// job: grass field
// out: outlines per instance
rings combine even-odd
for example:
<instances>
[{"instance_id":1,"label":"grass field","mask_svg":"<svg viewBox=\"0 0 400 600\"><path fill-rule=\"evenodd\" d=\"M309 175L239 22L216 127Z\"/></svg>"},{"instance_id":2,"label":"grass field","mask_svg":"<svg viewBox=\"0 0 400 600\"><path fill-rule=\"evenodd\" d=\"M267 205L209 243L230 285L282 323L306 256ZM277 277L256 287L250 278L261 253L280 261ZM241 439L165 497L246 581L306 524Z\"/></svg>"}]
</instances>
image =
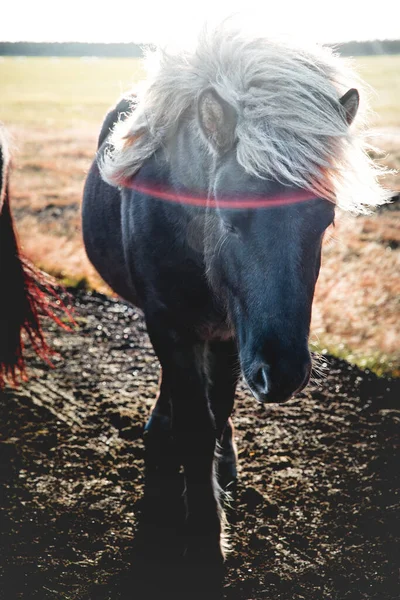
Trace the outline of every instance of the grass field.
<instances>
[{"instance_id":1,"label":"grass field","mask_svg":"<svg viewBox=\"0 0 400 600\"><path fill-rule=\"evenodd\" d=\"M79 208L85 174L94 155L100 124L106 111L122 93L144 74L138 59L93 59L7 58L0 60L1 101L0 118L10 133L14 158L14 167L12 179L13 205L21 241L26 253L35 263L67 282L82 282L104 290L104 286L86 259L81 240ZM320 349L327 349L379 372L387 371L400 374L400 328L399 309L400 225L399 210L385 210L372 217L358 217L340 216L332 238L326 244L314 310L312 341ZM355 62L360 74L375 90L370 100L375 113L371 124L383 135L373 142L387 152L385 163L392 168L400 168L400 56L362 58ZM386 182L391 189L400 191L400 179L393 174Z\"/></svg>"},{"instance_id":2,"label":"grass field","mask_svg":"<svg viewBox=\"0 0 400 600\"><path fill-rule=\"evenodd\" d=\"M359 58L354 63L359 74L371 87L371 93L370 102L375 114L370 125L387 128L391 127L400 128L400 55L393 56L375 56Z\"/></svg>"},{"instance_id":3,"label":"grass field","mask_svg":"<svg viewBox=\"0 0 400 600\"><path fill-rule=\"evenodd\" d=\"M107 108L134 82L144 76L140 59L44 58L4 58L0 63L0 76L2 96L1 109L2 122L31 127L53 127L59 130L67 128L92 125L98 127Z\"/></svg>"}]
</instances>

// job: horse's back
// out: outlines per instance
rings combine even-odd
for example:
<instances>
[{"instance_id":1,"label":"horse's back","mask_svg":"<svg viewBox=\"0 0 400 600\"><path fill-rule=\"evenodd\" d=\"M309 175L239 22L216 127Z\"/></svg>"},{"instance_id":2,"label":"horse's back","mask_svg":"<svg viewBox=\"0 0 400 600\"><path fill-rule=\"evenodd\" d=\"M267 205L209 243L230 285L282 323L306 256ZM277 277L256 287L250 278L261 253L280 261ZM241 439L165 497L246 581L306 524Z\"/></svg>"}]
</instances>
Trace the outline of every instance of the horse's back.
<instances>
[{"instance_id":1,"label":"horse's back","mask_svg":"<svg viewBox=\"0 0 400 600\"><path fill-rule=\"evenodd\" d=\"M83 238L88 258L104 280L117 294L134 304L138 305L135 291L130 283L129 270L125 256L122 238L121 196L118 189L102 181L96 157L88 173L85 185L82 208L82 224ZM99 154L101 154L107 142L107 138L118 119L129 111L131 104L130 99L123 99L106 115L99 137Z\"/></svg>"}]
</instances>

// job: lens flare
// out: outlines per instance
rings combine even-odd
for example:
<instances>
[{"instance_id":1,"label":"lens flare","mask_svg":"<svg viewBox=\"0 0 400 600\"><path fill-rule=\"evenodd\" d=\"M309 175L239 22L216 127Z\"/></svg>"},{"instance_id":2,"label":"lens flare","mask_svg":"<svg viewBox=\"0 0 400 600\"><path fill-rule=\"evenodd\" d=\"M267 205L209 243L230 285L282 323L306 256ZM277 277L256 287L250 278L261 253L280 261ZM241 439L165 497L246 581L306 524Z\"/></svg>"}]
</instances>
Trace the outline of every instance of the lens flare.
<instances>
[{"instance_id":1,"label":"lens flare","mask_svg":"<svg viewBox=\"0 0 400 600\"><path fill-rule=\"evenodd\" d=\"M125 181L121 185L153 198L163 200L174 203L198 207L208 208L237 209L253 209L278 207L310 201L316 199L315 195L308 191L304 190L273 195L263 198L258 197L234 198L223 197L216 200L203 195L192 194L187 192L183 193L172 190L162 185L154 184L138 183L133 180Z\"/></svg>"}]
</instances>

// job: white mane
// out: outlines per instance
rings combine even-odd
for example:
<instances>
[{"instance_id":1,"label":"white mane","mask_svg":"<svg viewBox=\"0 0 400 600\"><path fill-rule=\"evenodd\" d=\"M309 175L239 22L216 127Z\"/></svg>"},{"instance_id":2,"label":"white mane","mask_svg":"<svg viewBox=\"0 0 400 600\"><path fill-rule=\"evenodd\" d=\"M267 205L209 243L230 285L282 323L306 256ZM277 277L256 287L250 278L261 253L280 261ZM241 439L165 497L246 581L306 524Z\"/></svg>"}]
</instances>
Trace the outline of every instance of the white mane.
<instances>
[{"instance_id":1,"label":"white mane","mask_svg":"<svg viewBox=\"0 0 400 600\"><path fill-rule=\"evenodd\" d=\"M150 156L173 135L184 112L191 110L195 122L197 101L201 91L211 86L236 109L238 116L236 131L238 161L247 172L259 177L271 178L306 189L333 201L346 210L358 213L367 212L367 207L382 204L388 195L377 182L377 177L384 171L369 159L363 137L356 123L348 128L339 99L350 87L360 88L360 82L344 60L334 55L329 49L317 46L294 46L288 43L259 37L251 39L225 24L201 35L196 50L176 53L158 52L158 70L147 82L135 108L126 120L116 124L100 166L103 179L112 185L120 185L133 176Z\"/></svg>"}]
</instances>

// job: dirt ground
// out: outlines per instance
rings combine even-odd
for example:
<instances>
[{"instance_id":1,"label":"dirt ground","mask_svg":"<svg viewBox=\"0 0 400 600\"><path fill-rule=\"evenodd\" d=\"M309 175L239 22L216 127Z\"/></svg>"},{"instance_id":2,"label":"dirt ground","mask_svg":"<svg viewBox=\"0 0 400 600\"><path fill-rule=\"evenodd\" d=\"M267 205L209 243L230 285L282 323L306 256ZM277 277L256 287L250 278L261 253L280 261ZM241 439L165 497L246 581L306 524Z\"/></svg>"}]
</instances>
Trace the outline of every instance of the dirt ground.
<instances>
[{"instance_id":1,"label":"dirt ground","mask_svg":"<svg viewBox=\"0 0 400 600\"><path fill-rule=\"evenodd\" d=\"M158 367L140 315L126 304L96 293L75 292L74 302L79 330L69 333L45 324L57 352L52 370L33 356L29 358L30 379L16 390L9 388L0 393L0 551L0 599L77 600L135 600L179 597L168 590L156 562L143 573L136 546L144 479L142 431L157 389ZM284 405L260 407L243 387L238 392L234 416L239 452L239 480L230 512L232 551L227 560L224 593L225 600L394 600L399 598L399 462L400 380L383 379L329 356L326 377Z\"/></svg>"}]
</instances>

